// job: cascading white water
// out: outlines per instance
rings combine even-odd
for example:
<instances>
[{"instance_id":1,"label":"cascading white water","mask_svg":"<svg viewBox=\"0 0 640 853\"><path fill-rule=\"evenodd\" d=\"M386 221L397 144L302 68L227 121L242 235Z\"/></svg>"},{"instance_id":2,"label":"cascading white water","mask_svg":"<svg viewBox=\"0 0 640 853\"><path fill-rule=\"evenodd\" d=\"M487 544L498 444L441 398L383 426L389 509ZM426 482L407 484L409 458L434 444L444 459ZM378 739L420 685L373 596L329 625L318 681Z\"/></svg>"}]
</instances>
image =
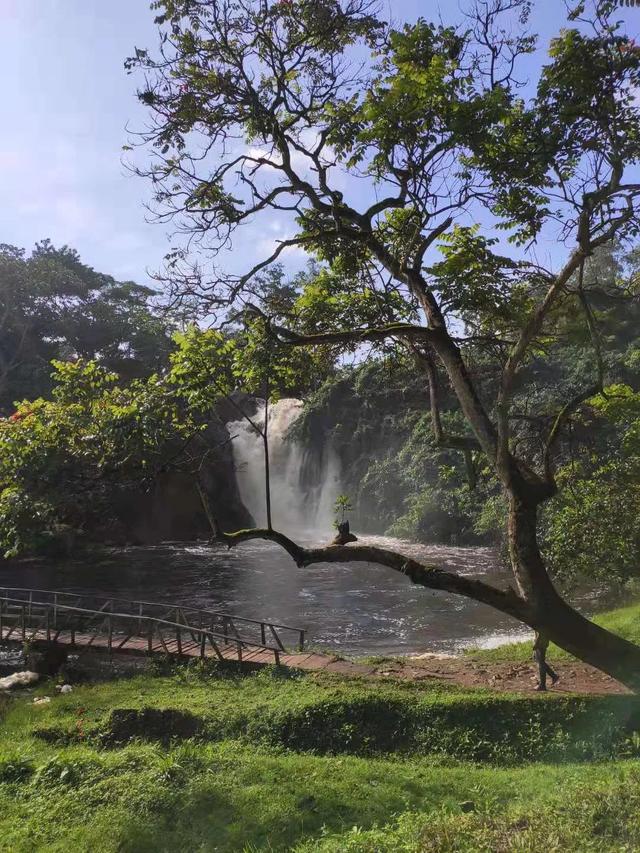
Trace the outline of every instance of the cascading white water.
<instances>
[{"instance_id":1,"label":"cascading white water","mask_svg":"<svg viewBox=\"0 0 640 853\"><path fill-rule=\"evenodd\" d=\"M333 534L334 502L340 491L339 465L336 454L325 448L317 482L304 485L302 476L308 451L286 435L301 412L303 402L295 399L282 399L269 407L268 428L270 466L270 484L273 527L295 538L303 534L312 535L316 538L329 539ZM264 444L261 436L245 418L227 424L231 438L238 485L242 500L253 516L258 526L266 526ZM263 403L252 420L261 427L264 423L265 408Z\"/></svg>"}]
</instances>

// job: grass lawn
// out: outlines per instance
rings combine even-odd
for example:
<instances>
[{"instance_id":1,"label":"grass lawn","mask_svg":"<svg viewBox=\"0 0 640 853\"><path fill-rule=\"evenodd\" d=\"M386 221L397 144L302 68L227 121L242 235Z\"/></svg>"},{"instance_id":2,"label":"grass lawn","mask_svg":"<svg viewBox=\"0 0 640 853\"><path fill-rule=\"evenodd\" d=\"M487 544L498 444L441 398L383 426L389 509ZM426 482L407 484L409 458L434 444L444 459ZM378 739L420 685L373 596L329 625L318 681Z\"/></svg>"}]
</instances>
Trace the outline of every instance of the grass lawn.
<instances>
[{"instance_id":1,"label":"grass lawn","mask_svg":"<svg viewBox=\"0 0 640 853\"><path fill-rule=\"evenodd\" d=\"M606 612L594 617L593 621L614 632L640 645L640 602ZM489 661L520 661L531 660L532 648L531 642L507 644L491 649L469 649L468 654L479 660ZM549 650L549 657L557 659L572 659L570 654L550 643Z\"/></svg>"},{"instance_id":2,"label":"grass lawn","mask_svg":"<svg viewBox=\"0 0 640 853\"><path fill-rule=\"evenodd\" d=\"M640 702L632 696L587 697L519 696L457 689L435 684L350 680L318 674L293 675L273 669L244 677L195 666L80 687L62 697L47 682L35 692L52 696L51 703L38 706L25 693L3 704L0 734L0 851L368 851L630 851L640 849L640 751Z\"/></svg>"}]
</instances>

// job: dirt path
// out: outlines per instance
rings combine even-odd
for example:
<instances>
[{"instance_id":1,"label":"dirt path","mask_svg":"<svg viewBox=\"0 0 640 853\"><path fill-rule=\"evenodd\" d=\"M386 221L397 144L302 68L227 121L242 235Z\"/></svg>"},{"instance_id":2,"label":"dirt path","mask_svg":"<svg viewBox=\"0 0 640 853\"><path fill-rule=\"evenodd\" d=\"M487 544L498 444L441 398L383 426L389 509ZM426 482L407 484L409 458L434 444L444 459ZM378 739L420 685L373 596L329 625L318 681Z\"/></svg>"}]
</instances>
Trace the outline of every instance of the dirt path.
<instances>
[{"instance_id":1,"label":"dirt path","mask_svg":"<svg viewBox=\"0 0 640 853\"><path fill-rule=\"evenodd\" d=\"M440 679L467 687L483 687L501 691L534 692L537 682L537 668L533 662L496 662L474 661L471 657L449 659L425 658L402 661L376 667L373 674L380 677L391 677L418 680L433 678ZM629 693L628 689L610 677L587 665L579 662L553 662L553 666L560 676L560 680L554 688L549 687L549 693L573 693L605 695Z\"/></svg>"},{"instance_id":2,"label":"dirt path","mask_svg":"<svg viewBox=\"0 0 640 853\"><path fill-rule=\"evenodd\" d=\"M452 658L430 657L391 659L382 663L362 663L341 659L325 654L311 654L287 655L283 661L285 665L305 670L322 671L348 676L403 679L418 681L430 679L447 682L465 687L482 687L504 692L509 691L513 692L534 693L537 681L537 669L533 662L488 662L475 660L470 656ZM588 665L578 662L553 662L554 668L560 676L560 682L554 687L549 687L549 692L564 694L604 695L623 694L631 692L618 682Z\"/></svg>"}]
</instances>

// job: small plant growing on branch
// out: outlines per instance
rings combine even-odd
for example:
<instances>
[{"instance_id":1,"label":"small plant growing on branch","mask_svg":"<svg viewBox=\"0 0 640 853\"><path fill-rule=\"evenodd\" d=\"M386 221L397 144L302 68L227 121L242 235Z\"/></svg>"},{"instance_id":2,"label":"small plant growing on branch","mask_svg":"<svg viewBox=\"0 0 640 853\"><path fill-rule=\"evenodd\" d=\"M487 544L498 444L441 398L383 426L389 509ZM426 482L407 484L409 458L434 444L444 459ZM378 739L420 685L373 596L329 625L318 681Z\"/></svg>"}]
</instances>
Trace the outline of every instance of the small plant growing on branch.
<instances>
[{"instance_id":1,"label":"small plant growing on branch","mask_svg":"<svg viewBox=\"0 0 640 853\"><path fill-rule=\"evenodd\" d=\"M341 494L336 498L334 506L335 516L334 526L338 529L341 523L344 523L346 519L346 514L353 509L349 498L347 495Z\"/></svg>"}]
</instances>

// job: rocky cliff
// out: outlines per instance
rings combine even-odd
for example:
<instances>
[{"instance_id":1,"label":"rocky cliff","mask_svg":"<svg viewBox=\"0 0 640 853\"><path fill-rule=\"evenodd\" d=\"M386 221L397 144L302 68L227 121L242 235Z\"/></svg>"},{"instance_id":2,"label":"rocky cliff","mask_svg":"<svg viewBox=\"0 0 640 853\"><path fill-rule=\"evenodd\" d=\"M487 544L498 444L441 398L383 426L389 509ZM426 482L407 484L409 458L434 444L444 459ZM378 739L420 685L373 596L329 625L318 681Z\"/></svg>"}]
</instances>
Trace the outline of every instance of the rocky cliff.
<instances>
[{"instance_id":1,"label":"rocky cliff","mask_svg":"<svg viewBox=\"0 0 640 853\"><path fill-rule=\"evenodd\" d=\"M169 540L186 541L211 537L211 529L198 492L196 476L192 472L168 469L158 476L149 490L128 489L123 492L115 508L116 524L107 532L105 537L133 544L152 544ZM200 482L206 492L213 512L224 529L233 530L253 525L253 519L241 500L238 489L230 436L222 417L229 416L227 409L217 413L204 433L199 436L192 449L193 455L203 460L199 473Z\"/></svg>"}]
</instances>

